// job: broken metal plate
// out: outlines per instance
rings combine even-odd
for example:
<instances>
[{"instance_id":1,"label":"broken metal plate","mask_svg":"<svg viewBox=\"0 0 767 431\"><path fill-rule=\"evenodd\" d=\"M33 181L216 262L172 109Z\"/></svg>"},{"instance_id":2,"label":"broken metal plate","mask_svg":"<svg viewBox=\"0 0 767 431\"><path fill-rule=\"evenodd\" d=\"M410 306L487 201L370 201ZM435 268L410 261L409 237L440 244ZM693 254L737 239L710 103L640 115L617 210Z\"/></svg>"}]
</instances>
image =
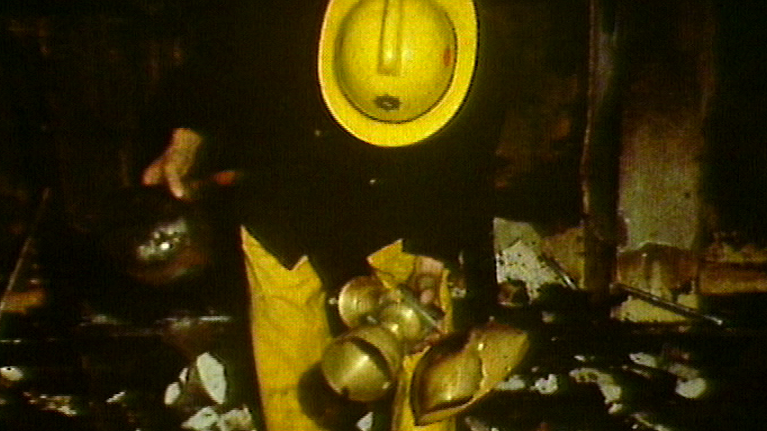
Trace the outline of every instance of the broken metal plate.
<instances>
[{"instance_id":1,"label":"broken metal plate","mask_svg":"<svg viewBox=\"0 0 767 431\"><path fill-rule=\"evenodd\" d=\"M414 373L411 390L411 403L416 423L422 425L442 420L461 412L481 399L521 363L529 350L529 339L527 333L508 326L495 323L489 323L464 333L454 334L445 338L430 349L419 362Z\"/></svg>"}]
</instances>

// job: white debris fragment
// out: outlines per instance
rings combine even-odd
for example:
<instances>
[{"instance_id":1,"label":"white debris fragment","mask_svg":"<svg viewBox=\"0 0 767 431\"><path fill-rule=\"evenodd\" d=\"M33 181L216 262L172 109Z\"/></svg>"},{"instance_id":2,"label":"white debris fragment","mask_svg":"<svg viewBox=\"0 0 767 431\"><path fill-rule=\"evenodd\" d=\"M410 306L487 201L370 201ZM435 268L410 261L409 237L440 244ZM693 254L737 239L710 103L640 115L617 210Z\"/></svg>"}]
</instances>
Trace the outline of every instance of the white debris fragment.
<instances>
[{"instance_id":1,"label":"white debris fragment","mask_svg":"<svg viewBox=\"0 0 767 431\"><path fill-rule=\"evenodd\" d=\"M619 403L609 403L608 406L607 410L608 414L615 415L621 414L626 408L625 404Z\"/></svg>"},{"instance_id":2,"label":"white debris fragment","mask_svg":"<svg viewBox=\"0 0 767 431\"><path fill-rule=\"evenodd\" d=\"M21 368L14 366L5 366L0 368L0 377L4 379L14 383L21 381L25 377L24 373Z\"/></svg>"},{"instance_id":3,"label":"white debris fragment","mask_svg":"<svg viewBox=\"0 0 767 431\"><path fill-rule=\"evenodd\" d=\"M550 395L556 393L560 388L560 379L557 375L553 374L549 374L547 377L536 380L534 387L535 391L543 395Z\"/></svg>"},{"instance_id":4,"label":"white debris fragment","mask_svg":"<svg viewBox=\"0 0 767 431\"><path fill-rule=\"evenodd\" d=\"M240 408L233 409L221 415L216 425L220 431L255 431L255 427L253 422L251 413L247 406L243 406Z\"/></svg>"},{"instance_id":5,"label":"white debris fragment","mask_svg":"<svg viewBox=\"0 0 767 431\"><path fill-rule=\"evenodd\" d=\"M667 371L672 374L685 380L692 380L700 377L700 370L692 366L682 363L674 362L667 367Z\"/></svg>"},{"instance_id":6,"label":"white debris fragment","mask_svg":"<svg viewBox=\"0 0 767 431\"><path fill-rule=\"evenodd\" d=\"M126 395L126 394L125 390L115 394L106 400L107 405L108 404L116 404L121 402L125 399Z\"/></svg>"},{"instance_id":7,"label":"white debris fragment","mask_svg":"<svg viewBox=\"0 0 767 431\"><path fill-rule=\"evenodd\" d=\"M649 413L645 412L636 412L631 414L631 416L637 423L637 425L641 425L642 427L656 431L674 431L674 428L663 424L657 423L657 421L654 421ZM635 426L634 428L639 428L639 426Z\"/></svg>"},{"instance_id":8,"label":"white debris fragment","mask_svg":"<svg viewBox=\"0 0 767 431\"><path fill-rule=\"evenodd\" d=\"M613 403L621 399L623 392L622 388L618 385L613 383L602 383L598 384L600 391L604 397L606 402Z\"/></svg>"},{"instance_id":9,"label":"white debris fragment","mask_svg":"<svg viewBox=\"0 0 767 431\"><path fill-rule=\"evenodd\" d=\"M57 406L49 408L43 408L43 410L48 410L57 412L65 416L69 417L73 417L77 416L81 413L73 407L69 405L60 405L62 406Z\"/></svg>"},{"instance_id":10,"label":"white debris fragment","mask_svg":"<svg viewBox=\"0 0 767 431\"><path fill-rule=\"evenodd\" d=\"M498 284L511 281L520 281L524 283L527 289L528 297L532 300L536 300L540 295L540 288L547 284L554 284L562 282L560 275L535 250L522 241L517 241L499 252L496 257L496 275Z\"/></svg>"},{"instance_id":11,"label":"white debris fragment","mask_svg":"<svg viewBox=\"0 0 767 431\"><path fill-rule=\"evenodd\" d=\"M174 404L179 398L181 394L181 386L178 382L174 382L167 386L164 395L164 403L166 406L170 406Z\"/></svg>"},{"instance_id":12,"label":"white debris fragment","mask_svg":"<svg viewBox=\"0 0 767 431\"><path fill-rule=\"evenodd\" d=\"M205 407L186 420L181 426L184 429L196 431L206 431L211 430L214 425L219 421L220 417L216 411L211 407Z\"/></svg>"},{"instance_id":13,"label":"white debris fragment","mask_svg":"<svg viewBox=\"0 0 767 431\"><path fill-rule=\"evenodd\" d=\"M36 394L28 392L24 392L24 394L30 404L38 406L41 410L46 411L55 412L68 417L74 417L79 415L82 413L75 407L75 398L70 395L58 395Z\"/></svg>"},{"instance_id":14,"label":"white debris fragment","mask_svg":"<svg viewBox=\"0 0 767 431\"><path fill-rule=\"evenodd\" d=\"M225 369L222 363L210 354L206 352L197 357L195 364L203 388L212 400L217 404L223 404L226 399L227 384L226 379Z\"/></svg>"},{"instance_id":15,"label":"white debris fragment","mask_svg":"<svg viewBox=\"0 0 767 431\"><path fill-rule=\"evenodd\" d=\"M591 362L596 361L596 356L578 354L573 356L575 360L582 363Z\"/></svg>"},{"instance_id":16,"label":"white debris fragment","mask_svg":"<svg viewBox=\"0 0 767 431\"><path fill-rule=\"evenodd\" d=\"M474 417L469 416L464 419L465 424L468 426L471 431L500 431L498 427L488 425L482 421Z\"/></svg>"},{"instance_id":17,"label":"white debris fragment","mask_svg":"<svg viewBox=\"0 0 767 431\"><path fill-rule=\"evenodd\" d=\"M373 412L369 412L361 418L356 424L357 428L361 431L369 431L372 429L373 423Z\"/></svg>"},{"instance_id":18,"label":"white debris fragment","mask_svg":"<svg viewBox=\"0 0 767 431\"><path fill-rule=\"evenodd\" d=\"M519 391L524 390L528 387L528 383L524 377L520 375L512 375L511 377L495 386L495 390L510 391Z\"/></svg>"},{"instance_id":19,"label":"white debris fragment","mask_svg":"<svg viewBox=\"0 0 767 431\"><path fill-rule=\"evenodd\" d=\"M688 399L698 399L704 397L708 391L710 386L709 381L701 377L688 380L681 379L677 381L675 392L681 396Z\"/></svg>"},{"instance_id":20,"label":"white debris fragment","mask_svg":"<svg viewBox=\"0 0 767 431\"><path fill-rule=\"evenodd\" d=\"M569 375L578 383L592 383L597 384L599 389L603 396L606 404L613 404L622 399L623 393L623 389L615 380L611 374L594 368L585 367L572 370Z\"/></svg>"},{"instance_id":21,"label":"white debris fragment","mask_svg":"<svg viewBox=\"0 0 767 431\"><path fill-rule=\"evenodd\" d=\"M541 318L542 322L547 323L553 323L555 322L557 317L556 313L548 312L545 311L541 313Z\"/></svg>"},{"instance_id":22,"label":"white debris fragment","mask_svg":"<svg viewBox=\"0 0 767 431\"><path fill-rule=\"evenodd\" d=\"M659 357L650 353L640 352L630 353L629 358L636 364L653 368L657 368L661 366L661 361Z\"/></svg>"}]
</instances>

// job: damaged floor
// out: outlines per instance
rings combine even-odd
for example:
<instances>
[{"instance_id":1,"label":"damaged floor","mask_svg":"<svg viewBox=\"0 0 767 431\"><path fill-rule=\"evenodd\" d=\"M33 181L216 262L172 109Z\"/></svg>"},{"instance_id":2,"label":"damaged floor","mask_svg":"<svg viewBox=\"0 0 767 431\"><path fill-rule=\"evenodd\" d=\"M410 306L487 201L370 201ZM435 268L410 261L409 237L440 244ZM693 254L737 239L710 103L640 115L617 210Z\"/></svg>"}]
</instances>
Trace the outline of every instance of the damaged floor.
<instances>
[{"instance_id":1,"label":"damaged floor","mask_svg":"<svg viewBox=\"0 0 767 431\"><path fill-rule=\"evenodd\" d=\"M582 288L583 248L582 233L578 227L553 235L540 234L533 224L495 219L496 284L491 319L529 332L533 345L526 359L485 397L459 415L459 428L465 431L538 431L567 430L594 431L650 430L654 431L759 430L764 425L764 385L767 381L767 322L762 313L767 300L761 292L719 295L657 290L644 295L614 285L606 299L597 301ZM76 430L201 430L230 431L259 429L258 403L253 394L247 349L237 348L247 342L242 317L227 304L202 304L190 298L179 302L172 292L157 293L134 284L89 254L81 238L56 230L55 199L43 198L30 235L22 244L16 266L7 274L0 318L0 422L9 430L67 429ZM347 428L368 431L374 426L364 409L355 406ZM730 250L723 259L734 265L759 259L759 252L737 253ZM86 259L94 269L92 274L72 273L72 259ZM133 290L143 301L113 300L118 289ZM458 285L452 295L459 310L467 294ZM79 248L76 258L52 247ZM142 310L126 308L127 303L153 304ZM206 281L199 279L176 293L189 297L187 288ZM71 287L89 283L88 293ZM697 297L695 301L680 299L684 294ZM99 295L99 289L108 289L109 295Z\"/></svg>"}]
</instances>

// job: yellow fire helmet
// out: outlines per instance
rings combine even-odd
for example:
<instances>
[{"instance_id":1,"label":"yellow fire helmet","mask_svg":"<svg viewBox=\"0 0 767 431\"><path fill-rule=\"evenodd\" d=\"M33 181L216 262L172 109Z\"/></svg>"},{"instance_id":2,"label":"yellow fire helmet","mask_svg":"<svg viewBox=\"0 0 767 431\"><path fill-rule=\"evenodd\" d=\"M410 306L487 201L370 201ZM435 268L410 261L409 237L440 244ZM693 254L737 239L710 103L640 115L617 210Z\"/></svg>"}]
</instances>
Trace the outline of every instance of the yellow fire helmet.
<instances>
[{"instance_id":1,"label":"yellow fire helmet","mask_svg":"<svg viewBox=\"0 0 767 431\"><path fill-rule=\"evenodd\" d=\"M477 49L477 19L473 0L330 0L324 18L319 51L319 79L324 100L335 120L354 136L370 144L388 147L406 146L426 139L441 129L456 113L467 95L474 72Z\"/></svg>"}]
</instances>

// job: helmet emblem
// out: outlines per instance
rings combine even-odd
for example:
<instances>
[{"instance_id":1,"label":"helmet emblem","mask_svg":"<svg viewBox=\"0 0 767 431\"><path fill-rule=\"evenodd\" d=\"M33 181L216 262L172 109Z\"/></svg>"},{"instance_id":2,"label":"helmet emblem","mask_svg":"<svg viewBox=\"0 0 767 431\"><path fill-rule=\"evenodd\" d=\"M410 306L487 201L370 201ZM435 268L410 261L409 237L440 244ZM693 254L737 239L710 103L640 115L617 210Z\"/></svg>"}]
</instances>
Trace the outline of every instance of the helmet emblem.
<instances>
[{"instance_id":1,"label":"helmet emblem","mask_svg":"<svg viewBox=\"0 0 767 431\"><path fill-rule=\"evenodd\" d=\"M374 102L376 106L386 111L391 111L399 109L401 103L400 99L394 96L388 95L383 95L375 98Z\"/></svg>"}]
</instances>

